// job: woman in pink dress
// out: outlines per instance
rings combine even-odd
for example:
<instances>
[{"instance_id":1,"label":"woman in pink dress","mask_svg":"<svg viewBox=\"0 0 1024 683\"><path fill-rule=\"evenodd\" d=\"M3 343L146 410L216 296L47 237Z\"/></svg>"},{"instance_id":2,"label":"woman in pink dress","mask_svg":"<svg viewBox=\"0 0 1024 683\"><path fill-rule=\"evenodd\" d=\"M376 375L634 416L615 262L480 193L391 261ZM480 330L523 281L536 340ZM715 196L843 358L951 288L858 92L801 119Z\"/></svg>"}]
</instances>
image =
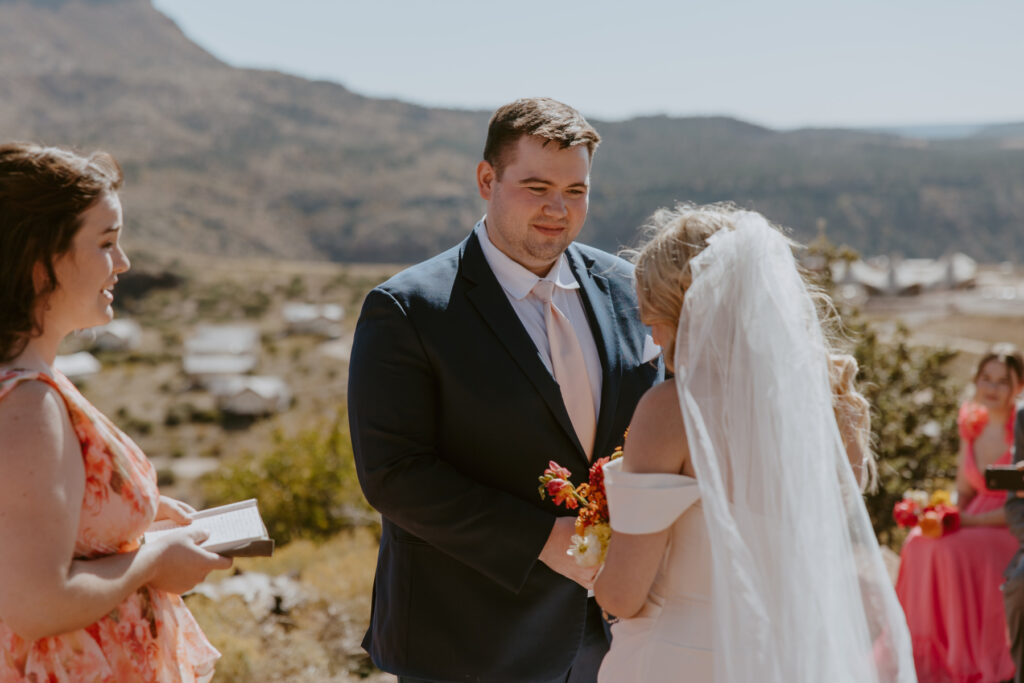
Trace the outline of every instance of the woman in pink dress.
<instances>
[{"instance_id":1,"label":"woman in pink dress","mask_svg":"<svg viewBox=\"0 0 1024 683\"><path fill-rule=\"evenodd\" d=\"M961 441L958 459L957 489L962 529L938 538L927 538L915 527L902 548L900 571L896 588L910 628L918 676L921 683L996 683L1014 678L1000 587L1005 569L1019 546L1016 538L1007 529L1003 506L1007 493L986 489L983 472L990 465L1011 463L1015 397L1024 385L1024 366L1020 353L1008 345L999 345L980 359L974 380L975 396L961 407L958 423Z\"/></svg>"},{"instance_id":2,"label":"woman in pink dress","mask_svg":"<svg viewBox=\"0 0 1024 683\"><path fill-rule=\"evenodd\" d=\"M154 469L136 445L93 406L52 366L61 340L72 331L110 322L113 285L130 264L119 244L123 217L117 193L123 177L117 163L107 153L83 157L64 150L27 144L0 145L0 549L0 683L39 682L208 681L219 654L206 639L179 596L215 569L229 568L231 561L202 549L203 533L186 529L157 542L141 545L142 534L155 518L187 523L188 505L159 495Z\"/></svg>"}]
</instances>

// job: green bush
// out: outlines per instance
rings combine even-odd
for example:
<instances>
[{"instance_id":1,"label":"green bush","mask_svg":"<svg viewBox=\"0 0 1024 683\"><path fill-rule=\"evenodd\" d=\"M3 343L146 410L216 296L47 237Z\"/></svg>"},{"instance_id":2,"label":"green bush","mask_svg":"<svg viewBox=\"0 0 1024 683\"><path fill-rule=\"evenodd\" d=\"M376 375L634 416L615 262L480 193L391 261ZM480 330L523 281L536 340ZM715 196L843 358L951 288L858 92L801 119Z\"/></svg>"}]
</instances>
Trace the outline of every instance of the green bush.
<instances>
[{"instance_id":1,"label":"green bush","mask_svg":"<svg viewBox=\"0 0 1024 683\"><path fill-rule=\"evenodd\" d=\"M940 488L952 488L955 479L958 442L956 423L961 385L950 376L950 365L957 355L955 351L910 345L906 328L899 326L891 339L884 340L856 311L843 311L842 329L852 341L851 351L859 364L858 385L872 407L872 445L878 459L878 489L866 496L865 501L875 531L880 542L898 550L906 535L893 521L892 508L906 490L914 488L930 491ZM852 249L832 245L822 236L810 244L809 255L823 265L816 278L821 287L831 293L830 265L837 260L854 261L858 256Z\"/></svg>"},{"instance_id":2,"label":"green bush","mask_svg":"<svg viewBox=\"0 0 1024 683\"><path fill-rule=\"evenodd\" d=\"M295 538L326 539L343 529L365 522L369 511L358 484L344 411L332 421L292 437L276 430L271 448L263 454L248 454L203 478L203 491L210 506L250 498L256 498L270 534L280 546Z\"/></svg>"},{"instance_id":3,"label":"green bush","mask_svg":"<svg viewBox=\"0 0 1024 683\"><path fill-rule=\"evenodd\" d=\"M939 488L952 488L955 480L958 439L956 423L961 385L950 377L949 364L958 354L954 351L908 345L906 329L900 328L892 340L882 343L874 331L865 326L860 331L854 353L860 366L861 389L873 407L872 422L873 444L878 457L879 489L865 499L878 540L898 550L906 534L897 527L892 516L893 507L907 489L916 488L932 491Z\"/></svg>"}]
</instances>

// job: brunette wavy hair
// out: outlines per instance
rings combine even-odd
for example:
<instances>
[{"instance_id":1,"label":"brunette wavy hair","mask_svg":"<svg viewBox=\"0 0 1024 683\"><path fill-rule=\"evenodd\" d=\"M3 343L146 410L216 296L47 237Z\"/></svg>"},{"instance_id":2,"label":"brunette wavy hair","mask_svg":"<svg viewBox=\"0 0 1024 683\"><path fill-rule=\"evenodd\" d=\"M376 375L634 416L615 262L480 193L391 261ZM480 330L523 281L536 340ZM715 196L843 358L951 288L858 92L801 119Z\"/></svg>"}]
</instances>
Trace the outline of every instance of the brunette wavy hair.
<instances>
[{"instance_id":1,"label":"brunette wavy hair","mask_svg":"<svg viewBox=\"0 0 1024 683\"><path fill-rule=\"evenodd\" d=\"M994 360L1001 362L1006 366L1009 376L1012 380L1014 385L1020 385L1024 380L1024 356L1014 344L1004 342L995 344L982 356L977 365L973 381L977 382L985 365Z\"/></svg>"},{"instance_id":2,"label":"brunette wavy hair","mask_svg":"<svg viewBox=\"0 0 1024 683\"><path fill-rule=\"evenodd\" d=\"M0 144L0 362L10 361L20 353L31 338L41 332L37 311L47 296L57 288L54 261L70 249L73 238L81 226L81 215L106 193L119 191L123 181L122 169L109 153L97 152L86 157L66 149L29 143ZM33 276L38 263L46 270L45 284L38 288Z\"/></svg>"}]
</instances>

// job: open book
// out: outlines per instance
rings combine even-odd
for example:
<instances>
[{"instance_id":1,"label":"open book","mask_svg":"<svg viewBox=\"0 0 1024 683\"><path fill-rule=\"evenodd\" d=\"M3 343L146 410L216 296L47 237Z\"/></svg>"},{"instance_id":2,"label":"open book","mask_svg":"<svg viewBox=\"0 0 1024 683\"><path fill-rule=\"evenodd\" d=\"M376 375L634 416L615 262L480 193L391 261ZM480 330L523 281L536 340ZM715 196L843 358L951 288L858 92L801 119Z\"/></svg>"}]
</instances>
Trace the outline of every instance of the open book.
<instances>
[{"instance_id":1,"label":"open book","mask_svg":"<svg viewBox=\"0 0 1024 683\"><path fill-rule=\"evenodd\" d=\"M145 542L151 542L169 533L182 529L202 529L209 532L209 538L201 544L203 548L223 556L234 557L271 556L274 549L274 541L269 536L265 525L259 513L256 498L199 511L191 515L192 524L182 527L170 520L162 520L151 525L144 535Z\"/></svg>"}]
</instances>

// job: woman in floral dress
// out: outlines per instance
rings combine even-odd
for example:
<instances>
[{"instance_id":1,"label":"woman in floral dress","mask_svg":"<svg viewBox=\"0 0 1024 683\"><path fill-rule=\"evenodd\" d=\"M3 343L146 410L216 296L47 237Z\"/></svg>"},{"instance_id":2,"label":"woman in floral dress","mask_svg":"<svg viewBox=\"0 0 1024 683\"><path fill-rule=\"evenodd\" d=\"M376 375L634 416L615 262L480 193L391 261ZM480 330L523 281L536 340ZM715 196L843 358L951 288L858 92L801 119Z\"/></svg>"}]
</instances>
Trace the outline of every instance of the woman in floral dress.
<instances>
[{"instance_id":1,"label":"woman in floral dress","mask_svg":"<svg viewBox=\"0 0 1024 683\"><path fill-rule=\"evenodd\" d=\"M113 285L130 264L119 244L123 217L117 193L123 178L115 159L104 153L83 157L65 150L28 144L0 145L0 549L0 683L19 681L209 681L218 656L179 597L213 570L228 568L232 561L202 549L203 533L184 529L157 542L141 546L142 533L156 519L171 519L187 525L189 506L159 495L154 469L137 446L92 405L52 366L61 340L72 331L110 322Z\"/></svg>"}]
</instances>

